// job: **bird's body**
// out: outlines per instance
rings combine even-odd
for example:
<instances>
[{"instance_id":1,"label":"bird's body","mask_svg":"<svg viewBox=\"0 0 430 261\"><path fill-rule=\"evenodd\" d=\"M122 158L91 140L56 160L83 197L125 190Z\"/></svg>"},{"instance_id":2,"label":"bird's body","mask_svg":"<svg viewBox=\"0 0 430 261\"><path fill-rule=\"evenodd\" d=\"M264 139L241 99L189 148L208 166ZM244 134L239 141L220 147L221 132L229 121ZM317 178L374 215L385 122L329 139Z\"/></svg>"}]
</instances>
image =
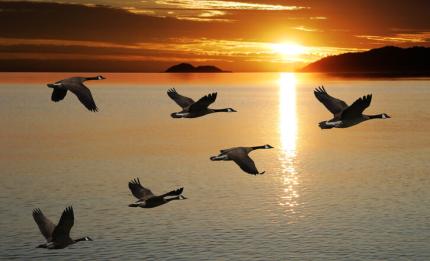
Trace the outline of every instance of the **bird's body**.
<instances>
[{"instance_id":1,"label":"bird's body","mask_svg":"<svg viewBox=\"0 0 430 261\"><path fill-rule=\"evenodd\" d=\"M130 207L153 208L167 203L173 200L177 200L186 199L183 195L182 197L183 187L158 196L154 195L152 191L142 186L140 182L139 178L135 178L128 183L129 188L133 195L138 199L135 203L129 204L129 208Z\"/></svg>"},{"instance_id":2,"label":"bird's body","mask_svg":"<svg viewBox=\"0 0 430 261\"><path fill-rule=\"evenodd\" d=\"M203 116L209 114L219 112L235 112L237 111L231 108L219 109L212 109L207 107L216 100L217 93L212 93L202 97L196 102L192 99L188 97L178 94L175 89L169 89L167 92L168 96L178 104L182 109L182 111L173 113L171 115L172 118L195 118Z\"/></svg>"},{"instance_id":3,"label":"bird's body","mask_svg":"<svg viewBox=\"0 0 430 261\"><path fill-rule=\"evenodd\" d=\"M354 103L349 106L343 101L339 99L333 97L328 94L323 86L314 90L315 97L332 113L334 117L329 120L320 122L319 125L321 129L341 128L345 128L353 126L365 121L372 119L385 119L389 118L391 117L384 113L375 115L364 115L363 112L370 104L372 99L372 95L370 94L357 99Z\"/></svg>"},{"instance_id":4,"label":"bird's body","mask_svg":"<svg viewBox=\"0 0 430 261\"><path fill-rule=\"evenodd\" d=\"M83 84L85 81L92 80L99 80L106 79L102 76L98 76L94 77L73 77L61 80L53 84L47 84L48 88L53 88L53 92L51 98L52 101L57 102L63 100L67 93L67 91L70 91L76 95L80 101L88 110L96 112L98 109L95 103L90 90Z\"/></svg>"},{"instance_id":5,"label":"bird's body","mask_svg":"<svg viewBox=\"0 0 430 261\"><path fill-rule=\"evenodd\" d=\"M36 247L38 248L61 249L80 241L92 241L92 239L88 237L84 237L74 240L70 236L70 231L74 223L74 213L72 207L67 207L63 212L58 225L54 225L42 212L40 209L33 209L33 217L38 226L40 231L45 238L47 242Z\"/></svg>"},{"instance_id":6,"label":"bird's body","mask_svg":"<svg viewBox=\"0 0 430 261\"><path fill-rule=\"evenodd\" d=\"M227 161L232 160L244 171L253 175L262 174L266 173L264 171L260 173L257 169L253 160L247 155L252 151L258 149L269 149L274 147L267 145L251 147L237 147L221 150L219 156L212 156L210 159L213 161Z\"/></svg>"}]
</instances>

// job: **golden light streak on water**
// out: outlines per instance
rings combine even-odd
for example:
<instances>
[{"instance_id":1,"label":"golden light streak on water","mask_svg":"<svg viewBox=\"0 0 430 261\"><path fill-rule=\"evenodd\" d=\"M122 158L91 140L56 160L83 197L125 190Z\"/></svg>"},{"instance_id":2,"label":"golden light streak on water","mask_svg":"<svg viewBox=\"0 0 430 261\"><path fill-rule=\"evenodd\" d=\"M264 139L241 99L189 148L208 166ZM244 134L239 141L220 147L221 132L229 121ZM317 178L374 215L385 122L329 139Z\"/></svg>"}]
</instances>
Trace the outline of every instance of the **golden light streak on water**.
<instances>
[{"instance_id":1,"label":"golden light streak on water","mask_svg":"<svg viewBox=\"0 0 430 261\"><path fill-rule=\"evenodd\" d=\"M281 150L280 160L282 165L282 171L281 182L283 183L284 187L283 193L281 197L280 205L285 206L287 211L294 212L295 207L298 205L297 200L299 196L296 189L299 181L297 171L295 167L296 152L298 125L296 106L296 92L297 80L294 73L281 73L279 80L279 113L280 117L279 122L279 127Z\"/></svg>"}]
</instances>

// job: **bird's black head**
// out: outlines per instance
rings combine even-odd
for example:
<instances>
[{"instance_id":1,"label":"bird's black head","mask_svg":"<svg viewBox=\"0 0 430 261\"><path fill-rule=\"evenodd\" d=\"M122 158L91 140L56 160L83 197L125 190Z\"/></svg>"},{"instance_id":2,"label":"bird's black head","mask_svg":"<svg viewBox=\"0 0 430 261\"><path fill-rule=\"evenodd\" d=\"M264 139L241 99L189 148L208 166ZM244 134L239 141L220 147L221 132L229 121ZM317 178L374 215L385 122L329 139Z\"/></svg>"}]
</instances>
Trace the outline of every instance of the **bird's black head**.
<instances>
[{"instance_id":1,"label":"bird's black head","mask_svg":"<svg viewBox=\"0 0 430 261\"><path fill-rule=\"evenodd\" d=\"M264 147L265 149L269 149L274 148L274 147L268 144L264 145Z\"/></svg>"},{"instance_id":2,"label":"bird's black head","mask_svg":"<svg viewBox=\"0 0 430 261\"><path fill-rule=\"evenodd\" d=\"M174 118L182 118L183 117L181 114L180 116L178 112L173 112L175 113L171 113L171 117Z\"/></svg>"},{"instance_id":3,"label":"bird's black head","mask_svg":"<svg viewBox=\"0 0 430 261\"><path fill-rule=\"evenodd\" d=\"M225 108L221 109L212 109L212 112L237 112L235 109L231 108Z\"/></svg>"},{"instance_id":4,"label":"bird's black head","mask_svg":"<svg viewBox=\"0 0 430 261\"><path fill-rule=\"evenodd\" d=\"M99 75L95 77L98 79L96 80L99 80L106 79L106 78L100 75Z\"/></svg>"},{"instance_id":5,"label":"bird's black head","mask_svg":"<svg viewBox=\"0 0 430 261\"><path fill-rule=\"evenodd\" d=\"M392 117L385 113L382 113L381 116L382 119L387 119Z\"/></svg>"}]
</instances>

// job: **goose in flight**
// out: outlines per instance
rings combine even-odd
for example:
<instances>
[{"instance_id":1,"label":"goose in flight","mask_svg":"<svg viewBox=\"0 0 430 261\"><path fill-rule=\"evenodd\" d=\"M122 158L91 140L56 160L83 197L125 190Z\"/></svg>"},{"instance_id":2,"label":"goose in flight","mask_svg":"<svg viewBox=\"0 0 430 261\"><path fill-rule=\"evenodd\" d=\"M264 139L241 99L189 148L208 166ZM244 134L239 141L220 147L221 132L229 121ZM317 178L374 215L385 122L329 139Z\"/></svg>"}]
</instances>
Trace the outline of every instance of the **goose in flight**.
<instances>
[{"instance_id":1,"label":"goose in flight","mask_svg":"<svg viewBox=\"0 0 430 261\"><path fill-rule=\"evenodd\" d=\"M369 106L371 102L372 96L371 94L361 97L355 101L352 105L348 106L345 102L339 99L333 97L328 94L323 86L314 89L315 96L334 116L334 118L329 120L320 122L318 126L322 129L339 128L345 128L353 126L367 120L374 119L387 119L391 117L385 113L374 115L366 115L362 114L365 109Z\"/></svg>"},{"instance_id":2,"label":"goose in flight","mask_svg":"<svg viewBox=\"0 0 430 261\"><path fill-rule=\"evenodd\" d=\"M172 118L194 118L203 116L209 114L219 112L235 112L237 111L231 108L219 109L212 109L207 107L215 101L218 93L212 93L202 97L196 102L192 99L188 97L181 95L173 88L167 91L168 96L178 104L182 109L182 111L173 113L171 115Z\"/></svg>"},{"instance_id":3,"label":"goose in flight","mask_svg":"<svg viewBox=\"0 0 430 261\"><path fill-rule=\"evenodd\" d=\"M42 212L39 208L34 209L32 214L34 219L38 226L40 231L45 238L47 243L37 246L37 248L60 249L64 248L80 241L92 241L91 237L84 237L74 240L70 238L70 231L74 223L74 214L72 206L66 208L63 212L61 217L57 225L54 225Z\"/></svg>"},{"instance_id":4,"label":"goose in flight","mask_svg":"<svg viewBox=\"0 0 430 261\"><path fill-rule=\"evenodd\" d=\"M68 90L75 94L83 105L89 110L95 112L99 111L95 103L90 90L83 83L89 80L99 80L106 79L101 75L94 77L73 77L61 80L55 83L46 85L50 88L53 88L51 99L52 101L57 102L63 100L67 93Z\"/></svg>"},{"instance_id":5,"label":"goose in flight","mask_svg":"<svg viewBox=\"0 0 430 261\"><path fill-rule=\"evenodd\" d=\"M129 204L129 208L130 207L153 208L164 204L169 202L173 200L177 200L186 199L182 194L184 188L180 188L158 196L154 195L152 191L142 186L140 182L139 178L135 178L128 183L129 188L133 195L138 199L135 203Z\"/></svg>"},{"instance_id":6,"label":"goose in flight","mask_svg":"<svg viewBox=\"0 0 430 261\"><path fill-rule=\"evenodd\" d=\"M244 171L250 174L256 175L266 173L264 171L260 173L257 169L253 160L247 155L252 151L258 149L269 149L274 148L270 145L267 144L262 146L248 147L238 147L227 149L221 150L219 156L212 156L210 159L213 161L218 161L223 160L225 161L232 160Z\"/></svg>"}]
</instances>

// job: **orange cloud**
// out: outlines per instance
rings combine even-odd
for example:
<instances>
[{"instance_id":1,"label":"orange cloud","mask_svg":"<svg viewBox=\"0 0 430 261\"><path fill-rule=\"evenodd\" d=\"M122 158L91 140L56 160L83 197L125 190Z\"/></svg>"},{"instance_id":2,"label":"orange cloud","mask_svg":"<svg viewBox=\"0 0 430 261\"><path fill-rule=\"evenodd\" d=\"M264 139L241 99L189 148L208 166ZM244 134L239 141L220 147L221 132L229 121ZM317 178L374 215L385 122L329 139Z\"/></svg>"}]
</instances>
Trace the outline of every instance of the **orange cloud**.
<instances>
[{"instance_id":1,"label":"orange cloud","mask_svg":"<svg viewBox=\"0 0 430 261\"><path fill-rule=\"evenodd\" d=\"M410 33L396 34L392 36L388 36L368 35L356 35L357 38L362 38L370 40L379 42L396 43L421 43L428 42L428 39L430 39L430 32L422 32L420 33Z\"/></svg>"},{"instance_id":2,"label":"orange cloud","mask_svg":"<svg viewBox=\"0 0 430 261\"><path fill-rule=\"evenodd\" d=\"M293 27L293 29L301 31L310 32L322 32L321 30L313 28L311 28L303 26L296 26L298 27Z\"/></svg>"},{"instance_id":3,"label":"orange cloud","mask_svg":"<svg viewBox=\"0 0 430 261\"><path fill-rule=\"evenodd\" d=\"M308 7L284 5L264 4L233 1L208 0L206 1L184 0L156 0L154 4L160 5L166 7L171 7L187 9L209 9L244 10L296 10L300 10Z\"/></svg>"}]
</instances>

